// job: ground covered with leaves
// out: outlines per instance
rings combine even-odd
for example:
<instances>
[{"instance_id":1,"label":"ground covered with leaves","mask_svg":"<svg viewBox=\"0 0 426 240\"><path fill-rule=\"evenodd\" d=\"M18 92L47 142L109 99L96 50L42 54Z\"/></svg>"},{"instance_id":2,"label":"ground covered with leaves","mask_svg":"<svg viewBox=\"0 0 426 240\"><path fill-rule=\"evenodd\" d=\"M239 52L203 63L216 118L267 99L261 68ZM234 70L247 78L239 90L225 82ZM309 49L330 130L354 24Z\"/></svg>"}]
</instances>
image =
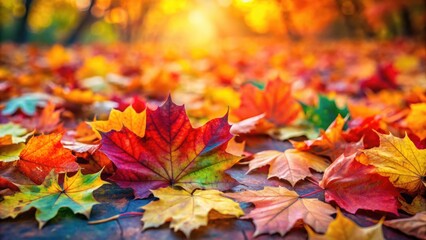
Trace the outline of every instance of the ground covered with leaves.
<instances>
[{"instance_id":1,"label":"ground covered with leaves","mask_svg":"<svg viewBox=\"0 0 426 240\"><path fill-rule=\"evenodd\" d=\"M426 53L422 44L410 41L374 42L281 43L275 40L224 41L220 46L204 49L180 49L158 44L62 46L45 47L25 45L2 44L0 54L0 219L0 237L5 239L18 238L72 238L77 234L84 239L211 239L279 239L426 239Z\"/></svg>"}]
</instances>

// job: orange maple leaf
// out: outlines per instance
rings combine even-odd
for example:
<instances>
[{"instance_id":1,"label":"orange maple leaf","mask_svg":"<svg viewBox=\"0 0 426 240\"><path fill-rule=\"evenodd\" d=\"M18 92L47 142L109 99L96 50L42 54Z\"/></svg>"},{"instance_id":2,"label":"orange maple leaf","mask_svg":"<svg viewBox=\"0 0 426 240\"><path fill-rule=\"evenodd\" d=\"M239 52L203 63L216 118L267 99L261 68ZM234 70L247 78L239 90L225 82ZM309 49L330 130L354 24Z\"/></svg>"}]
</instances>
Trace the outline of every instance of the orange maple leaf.
<instances>
[{"instance_id":1,"label":"orange maple leaf","mask_svg":"<svg viewBox=\"0 0 426 240\"><path fill-rule=\"evenodd\" d=\"M328 156L333 161L343 153L345 153L345 155L349 155L355 152L360 148L362 148L362 141L353 143L349 143L344 140L342 133L343 127L345 123L345 119L338 115L334 122L328 127L326 131L322 131L320 135L317 139L308 140L300 142L292 141L293 147L301 151L308 151L317 155Z\"/></svg>"},{"instance_id":2,"label":"orange maple leaf","mask_svg":"<svg viewBox=\"0 0 426 240\"><path fill-rule=\"evenodd\" d=\"M277 126L284 126L289 124L296 120L301 111L301 107L291 95L291 85L282 81L282 80L278 78L268 82L264 91L261 90L252 85L248 84L244 85L241 90L241 106L233 112L240 120L242 120L256 116L265 113L265 119Z\"/></svg>"},{"instance_id":3,"label":"orange maple leaf","mask_svg":"<svg viewBox=\"0 0 426 240\"><path fill-rule=\"evenodd\" d=\"M55 134L43 135L31 138L26 146L20 154L20 158L17 162L17 166L20 171L27 176L34 182L38 184L41 184L52 169L56 172L68 172L77 171L79 168L78 164L75 162L75 158L72 154L70 150L64 148L61 143L62 134Z\"/></svg>"}]
</instances>

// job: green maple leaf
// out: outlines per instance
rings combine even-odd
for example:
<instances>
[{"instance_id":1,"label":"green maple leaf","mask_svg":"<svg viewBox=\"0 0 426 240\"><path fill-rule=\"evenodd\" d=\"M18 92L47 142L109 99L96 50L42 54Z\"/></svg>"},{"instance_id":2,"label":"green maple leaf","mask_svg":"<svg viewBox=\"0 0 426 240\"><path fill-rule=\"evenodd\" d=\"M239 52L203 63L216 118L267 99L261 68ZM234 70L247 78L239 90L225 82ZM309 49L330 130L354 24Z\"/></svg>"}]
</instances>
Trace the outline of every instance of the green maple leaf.
<instances>
[{"instance_id":1,"label":"green maple leaf","mask_svg":"<svg viewBox=\"0 0 426 240\"><path fill-rule=\"evenodd\" d=\"M39 228L42 228L45 223L56 216L59 210L64 207L68 207L75 213L80 213L89 217L92 206L98 203L92 195L93 191L99 188L103 185L107 183L100 178L100 172L93 174L84 175L79 171L72 177L65 176L63 187L58 182L58 176L52 171L41 185L23 185L19 186L20 191L12 196L5 196L3 201L0 204L0 218L3 219L9 217L15 218L19 214L27 211L34 207L37 209L35 217L39 223Z\"/></svg>"},{"instance_id":2,"label":"green maple leaf","mask_svg":"<svg viewBox=\"0 0 426 240\"><path fill-rule=\"evenodd\" d=\"M340 108L336 105L336 102L332 99L330 99L323 95L319 95L318 100L318 106L313 106L307 105L301 102L302 107L307 121L311 124L318 129L327 129L329 126L336 118L339 114L343 117L346 117L349 113L347 106Z\"/></svg>"},{"instance_id":3,"label":"green maple leaf","mask_svg":"<svg viewBox=\"0 0 426 240\"><path fill-rule=\"evenodd\" d=\"M5 107L2 111L2 114L7 116L8 115L13 115L16 111L20 110L25 114L29 116L34 116L38 107L44 107L47 103L49 101L53 99L50 95L39 93L30 93L32 94L28 94L15 98L11 99L6 103Z\"/></svg>"}]
</instances>

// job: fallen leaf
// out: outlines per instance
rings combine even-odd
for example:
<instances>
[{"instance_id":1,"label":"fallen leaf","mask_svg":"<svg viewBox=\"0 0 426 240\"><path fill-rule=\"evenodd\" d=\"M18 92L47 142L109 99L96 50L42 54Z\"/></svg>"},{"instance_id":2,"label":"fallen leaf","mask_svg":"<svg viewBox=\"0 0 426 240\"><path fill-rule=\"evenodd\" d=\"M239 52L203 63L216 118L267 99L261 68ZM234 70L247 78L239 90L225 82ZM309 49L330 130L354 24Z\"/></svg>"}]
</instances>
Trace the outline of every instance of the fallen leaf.
<instances>
[{"instance_id":1,"label":"fallen leaf","mask_svg":"<svg viewBox=\"0 0 426 240\"><path fill-rule=\"evenodd\" d=\"M384 224L385 225L392 228L397 229L408 235L416 237L420 239L426 239L426 211L422 211L424 212L420 212L413 216L408 218L398 219L385 221Z\"/></svg>"},{"instance_id":2,"label":"fallen leaf","mask_svg":"<svg viewBox=\"0 0 426 240\"><path fill-rule=\"evenodd\" d=\"M374 167L364 165L355 160L356 154L345 156L343 154L338 158L325 170L322 181L318 184L325 190L325 199L327 202L334 201L342 208L354 215L358 209L375 210L390 212L398 216L397 207L397 197L399 194L395 187L390 183L388 178L379 175Z\"/></svg>"},{"instance_id":3,"label":"fallen leaf","mask_svg":"<svg viewBox=\"0 0 426 240\"><path fill-rule=\"evenodd\" d=\"M355 222L346 217L338 209L336 219L331 222L328 228L326 234L322 235L316 233L308 226L304 226L308 232L309 238L311 240L379 240L384 239L383 235L382 226L382 221L375 225L368 227L362 227L358 226Z\"/></svg>"},{"instance_id":4,"label":"fallen leaf","mask_svg":"<svg viewBox=\"0 0 426 240\"><path fill-rule=\"evenodd\" d=\"M345 121L339 114L334 122L329 126L325 132L321 132L320 136L316 139L301 141L303 142L291 141L291 142L295 148L301 151L308 151L317 155L325 156L329 157L332 162L343 153L346 155L350 155L355 152L362 147L362 142L353 143L349 143L345 141L342 135L342 132Z\"/></svg>"},{"instance_id":5,"label":"fallen leaf","mask_svg":"<svg viewBox=\"0 0 426 240\"><path fill-rule=\"evenodd\" d=\"M94 131L93 130L91 126L85 122L82 122L76 127L75 132L74 139L79 142L89 144L94 144L98 143L98 134Z\"/></svg>"},{"instance_id":6,"label":"fallen leaf","mask_svg":"<svg viewBox=\"0 0 426 240\"><path fill-rule=\"evenodd\" d=\"M82 173L85 174L91 174L97 172L101 170L103 174L110 176L114 173L114 167L112 163L106 155L98 150L94 151L96 152L91 153L85 152L87 153L76 153L77 158L77 162L81 168Z\"/></svg>"},{"instance_id":7,"label":"fallen leaf","mask_svg":"<svg viewBox=\"0 0 426 240\"><path fill-rule=\"evenodd\" d=\"M411 204L408 204L403 198L399 198L399 202L401 203L401 209L406 212L413 215L422 211L425 211L426 207L426 199L420 195L418 195L412 200Z\"/></svg>"},{"instance_id":8,"label":"fallen leaf","mask_svg":"<svg viewBox=\"0 0 426 240\"><path fill-rule=\"evenodd\" d=\"M100 147L100 145L98 144L88 144L75 141L68 141L62 140L61 142L64 148L65 148L77 153L83 153L87 152L91 154L92 154L97 151Z\"/></svg>"},{"instance_id":9,"label":"fallen leaf","mask_svg":"<svg viewBox=\"0 0 426 240\"><path fill-rule=\"evenodd\" d=\"M237 116L241 120L253 117L265 113L265 117L268 122L277 126L284 126L289 124L296 120L301 110L300 106L291 94L291 85L282 81L282 80L278 78L268 82L264 91L250 84L244 85L241 90L241 104L239 108L233 111L233 114ZM279 106L287 106L284 108Z\"/></svg>"},{"instance_id":10,"label":"fallen leaf","mask_svg":"<svg viewBox=\"0 0 426 240\"><path fill-rule=\"evenodd\" d=\"M147 117L145 137L141 138L124 127L121 131L113 131L106 133L102 133L101 150L117 167L116 173L110 179L124 188L133 188L136 198L144 198L150 194L149 190L169 186L180 186L187 189L200 188L209 188L214 187L220 190L228 189L234 185L235 181L224 172L241 159L226 152L227 143L233 136L229 133L230 127L226 116L210 121L200 128L192 128L183 106L175 105L169 97L164 104L155 110L147 109Z\"/></svg>"},{"instance_id":11,"label":"fallen leaf","mask_svg":"<svg viewBox=\"0 0 426 240\"><path fill-rule=\"evenodd\" d=\"M28 131L24 128L17 124L12 123L8 123L6 124L0 124L0 146L5 146L7 145L20 143L24 143L29 136L33 134L34 133L28 133Z\"/></svg>"},{"instance_id":12,"label":"fallen leaf","mask_svg":"<svg viewBox=\"0 0 426 240\"><path fill-rule=\"evenodd\" d=\"M309 125L296 125L292 126L288 126L282 127L276 129L272 129L267 132L270 136L274 138L282 141L287 140L291 138L303 136L305 136L309 139L312 139L318 137L318 131Z\"/></svg>"},{"instance_id":13,"label":"fallen leaf","mask_svg":"<svg viewBox=\"0 0 426 240\"><path fill-rule=\"evenodd\" d=\"M44 107L52 98L51 96L46 94L40 93L32 93L30 94L26 94L22 96L14 98L13 98L7 102L5 107L2 111L3 116L4 115L12 115L18 111L19 110L20 110L25 114L29 116L34 116L38 107Z\"/></svg>"},{"instance_id":14,"label":"fallen leaf","mask_svg":"<svg viewBox=\"0 0 426 240\"><path fill-rule=\"evenodd\" d=\"M246 135L251 134L253 135L267 132L268 130L274 128L274 125L267 121L265 117L265 114L261 114L256 116L245 119L232 125L231 128L230 132L234 135Z\"/></svg>"},{"instance_id":15,"label":"fallen leaf","mask_svg":"<svg viewBox=\"0 0 426 240\"><path fill-rule=\"evenodd\" d=\"M265 233L270 234L278 233L283 236L293 227L296 222L301 219L307 224L313 227L316 231L325 232L329 224L334 219L330 216L336 212L332 206L314 198L302 198L295 192L282 187L265 187L263 190L257 191L250 190L237 193L226 193L225 196L230 197L239 201L254 203L256 208L242 218L253 220L256 227L255 236Z\"/></svg>"},{"instance_id":16,"label":"fallen leaf","mask_svg":"<svg viewBox=\"0 0 426 240\"><path fill-rule=\"evenodd\" d=\"M118 99L118 106L116 109L122 112L130 106L138 113L139 113L143 112L146 108L146 99L139 97L141 96L136 95L131 98L131 99L127 101L123 101L123 99Z\"/></svg>"},{"instance_id":17,"label":"fallen leaf","mask_svg":"<svg viewBox=\"0 0 426 240\"><path fill-rule=\"evenodd\" d=\"M24 118L20 116L14 117L13 121L18 123L27 129L34 129L38 133L49 133L53 132L59 128L61 128L60 120L61 110L55 110L55 104L51 102L48 102L41 112L41 114L37 114L31 118Z\"/></svg>"},{"instance_id":18,"label":"fallen leaf","mask_svg":"<svg viewBox=\"0 0 426 240\"><path fill-rule=\"evenodd\" d=\"M14 166L14 162L0 162L0 189L3 188L8 188L13 190L14 191L19 191L19 189L16 185L26 185L33 184L33 183L29 178L24 175L15 167Z\"/></svg>"},{"instance_id":19,"label":"fallen leaf","mask_svg":"<svg viewBox=\"0 0 426 240\"><path fill-rule=\"evenodd\" d=\"M87 122L94 130L102 132L108 132L112 130L119 131L124 127L125 127L140 137L143 137L145 133L146 117L146 112L144 111L138 113L132 106L128 106L123 112L115 109L111 110L109 117L107 121L101 121Z\"/></svg>"},{"instance_id":20,"label":"fallen leaf","mask_svg":"<svg viewBox=\"0 0 426 240\"><path fill-rule=\"evenodd\" d=\"M0 146L0 162L12 162L18 160L19 160L21 151L25 148L25 144L24 143L21 143L17 144L13 144L4 146Z\"/></svg>"},{"instance_id":21,"label":"fallen leaf","mask_svg":"<svg viewBox=\"0 0 426 240\"><path fill-rule=\"evenodd\" d=\"M319 129L327 129L332 123L338 115L345 117L348 115L349 111L347 107L341 108L338 107L333 99L330 99L322 95L318 95L318 106L311 106L301 103L307 121L311 123L314 126ZM282 108L285 109L287 108Z\"/></svg>"},{"instance_id":22,"label":"fallen leaf","mask_svg":"<svg viewBox=\"0 0 426 240\"><path fill-rule=\"evenodd\" d=\"M36 214L36 218L39 224L39 228L43 227L45 223L57 215L59 208L68 207L75 213L80 213L84 215L88 218L93 205L98 204L92 195L93 191L97 189L107 182L101 180L99 172L95 174L87 175L83 175L79 172L71 177L66 176L62 187L58 182L58 176L52 172L46 178L41 185L23 185L19 186L20 192L10 196L5 196L3 201L0 202L0 218L3 219L9 217L15 218L19 214L27 211L34 207L37 209Z\"/></svg>"},{"instance_id":23,"label":"fallen leaf","mask_svg":"<svg viewBox=\"0 0 426 240\"><path fill-rule=\"evenodd\" d=\"M238 156L243 156L245 152L244 151L245 147L245 143L244 141L240 142L239 143L236 139L236 137L233 137L228 143L226 150L226 152L227 152L233 155Z\"/></svg>"},{"instance_id":24,"label":"fallen leaf","mask_svg":"<svg viewBox=\"0 0 426 240\"><path fill-rule=\"evenodd\" d=\"M30 139L26 146L20 154L20 158L17 162L17 168L34 182L40 185L52 169L57 173L77 171L79 167L75 160L75 159L70 150L64 148L61 143L62 134L55 134L37 136Z\"/></svg>"},{"instance_id":25,"label":"fallen leaf","mask_svg":"<svg viewBox=\"0 0 426 240\"><path fill-rule=\"evenodd\" d=\"M420 192L426 185L426 150L421 150L417 149L413 142L406 135L403 139L393 136L392 134L386 135L378 133L380 140L380 146L362 151L368 156L361 163L373 165L377 168L377 172L383 176L388 176L390 181L397 187L405 189L410 193Z\"/></svg>"},{"instance_id":26,"label":"fallen leaf","mask_svg":"<svg viewBox=\"0 0 426 240\"><path fill-rule=\"evenodd\" d=\"M342 133L343 138L348 142L359 142L362 138L363 144L366 149L379 146L380 142L379 137L375 132L385 133L386 126L383 121L379 117L375 116L364 118L359 118L349 121L348 126L348 130Z\"/></svg>"},{"instance_id":27,"label":"fallen leaf","mask_svg":"<svg viewBox=\"0 0 426 240\"><path fill-rule=\"evenodd\" d=\"M191 232L201 226L207 226L210 211L214 210L224 215L232 215L238 217L244 214L238 203L237 203L230 199L222 196L222 192L215 190L196 190L192 193L185 190L177 190L170 187L155 190L151 190L155 197L159 199L158 201L153 201L141 208L145 210L142 220L144 223L143 229L158 227L166 222L170 221L170 227L176 231L180 230L189 238Z\"/></svg>"},{"instance_id":28,"label":"fallen leaf","mask_svg":"<svg viewBox=\"0 0 426 240\"><path fill-rule=\"evenodd\" d=\"M290 182L293 187L298 181L303 179L309 176L313 176L310 171L310 168L318 172L322 172L328 167L329 163L327 159L317 156L308 152L304 152L294 149L288 149L283 152L279 151L271 150L259 152L255 154L253 159L249 161L249 170L247 173L255 169L268 165L270 166L269 170L268 179L272 177L277 177L281 179L284 179Z\"/></svg>"}]
</instances>

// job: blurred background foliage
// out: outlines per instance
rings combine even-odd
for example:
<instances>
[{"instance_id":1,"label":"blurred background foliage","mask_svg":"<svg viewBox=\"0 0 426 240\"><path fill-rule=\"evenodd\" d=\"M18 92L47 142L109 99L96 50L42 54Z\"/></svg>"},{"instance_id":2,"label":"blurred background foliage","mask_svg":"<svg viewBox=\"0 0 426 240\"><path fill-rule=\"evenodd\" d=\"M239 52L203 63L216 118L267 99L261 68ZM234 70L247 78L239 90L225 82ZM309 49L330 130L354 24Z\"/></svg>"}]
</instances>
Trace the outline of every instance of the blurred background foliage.
<instances>
[{"instance_id":1,"label":"blurred background foliage","mask_svg":"<svg viewBox=\"0 0 426 240\"><path fill-rule=\"evenodd\" d=\"M425 40L425 0L323 0L319 1L299 0L0 0L0 41L33 42L48 44L57 43L65 44L97 42L110 43L119 41L126 42L155 41L172 41L193 44L208 44L228 37L243 36L255 37L271 36L295 40L317 38L323 39L348 38L353 39L364 38L387 39L401 36Z\"/></svg>"}]
</instances>

